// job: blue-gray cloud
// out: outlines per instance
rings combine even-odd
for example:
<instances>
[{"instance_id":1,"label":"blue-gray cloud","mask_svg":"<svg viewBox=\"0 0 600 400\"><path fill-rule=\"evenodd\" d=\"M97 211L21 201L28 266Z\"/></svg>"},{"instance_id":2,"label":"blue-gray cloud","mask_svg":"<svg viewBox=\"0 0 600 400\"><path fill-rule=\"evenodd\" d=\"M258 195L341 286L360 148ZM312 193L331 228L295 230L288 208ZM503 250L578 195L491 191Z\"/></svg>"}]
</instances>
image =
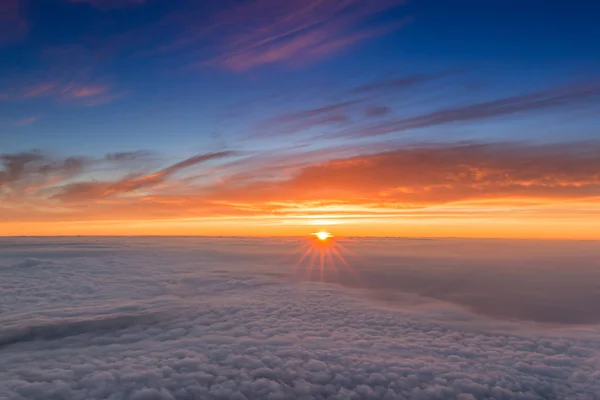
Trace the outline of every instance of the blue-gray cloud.
<instances>
[{"instance_id":1,"label":"blue-gray cloud","mask_svg":"<svg viewBox=\"0 0 600 400\"><path fill-rule=\"evenodd\" d=\"M293 279L279 257L273 257L273 246L290 249L286 240L210 239L141 239L5 239L0 242L2 250L0 292L0 397L11 400L22 399L307 399L594 399L600 388L600 375L597 371L599 344L596 326L583 337L575 330L549 331L531 325L531 331L513 323L513 333L492 333L496 323L442 306L433 312L446 316L445 320L436 319L426 306L396 310L364 300L356 291ZM395 247L407 257L417 250L411 241L378 241L367 245L381 256ZM455 248L457 244L431 241L419 245L433 251L443 245ZM472 246L474 261L490 244ZM593 245L579 249L594 258ZM37 254L39 258L22 259L24 254ZM423 266L413 258L411 268ZM449 322L463 322L459 329ZM534 244L525 254L537 251Z\"/></svg>"}]
</instances>

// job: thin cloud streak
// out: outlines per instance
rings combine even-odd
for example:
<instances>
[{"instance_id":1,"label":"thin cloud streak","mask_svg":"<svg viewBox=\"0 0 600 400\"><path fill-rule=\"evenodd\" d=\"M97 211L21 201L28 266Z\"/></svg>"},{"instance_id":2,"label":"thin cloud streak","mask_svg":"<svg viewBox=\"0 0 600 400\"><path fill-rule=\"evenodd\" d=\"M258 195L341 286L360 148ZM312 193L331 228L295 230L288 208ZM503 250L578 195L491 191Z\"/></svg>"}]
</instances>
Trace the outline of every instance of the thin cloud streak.
<instances>
[{"instance_id":1,"label":"thin cloud streak","mask_svg":"<svg viewBox=\"0 0 600 400\"><path fill-rule=\"evenodd\" d=\"M343 132L360 132L393 123L398 119L394 117L394 110L401 107L397 100L409 89L421 88L429 83L435 82L446 77L458 74L461 70L454 69L435 73L410 75L389 79L381 79L338 92L335 96L335 101L314 107L292 111L269 117L254 125L252 130L256 132L248 135L247 139L254 139L263 137L300 134L316 128L321 129L322 133L313 139L327 138ZM372 126L376 119L385 121ZM425 88L425 93L436 88Z\"/></svg>"},{"instance_id":2,"label":"thin cloud streak","mask_svg":"<svg viewBox=\"0 0 600 400\"><path fill-rule=\"evenodd\" d=\"M81 82L60 83L55 81L50 82L45 82L21 89L13 90L13 93L6 96L6 98L0 98L0 100L25 101L43 99L49 99L57 102L68 103L75 106L93 106L105 104L112 102L124 96L126 92L118 92L114 91L112 85L104 84L92 84Z\"/></svg>"},{"instance_id":3,"label":"thin cloud streak","mask_svg":"<svg viewBox=\"0 0 600 400\"><path fill-rule=\"evenodd\" d=\"M365 100L357 99L327 105L319 107L287 113L269 118L261 122L254 128L259 133L250 135L249 138L258 138L272 135L293 134L316 127L347 122L351 119L349 115L355 106L362 104Z\"/></svg>"},{"instance_id":4,"label":"thin cloud streak","mask_svg":"<svg viewBox=\"0 0 600 400\"><path fill-rule=\"evenodd\" d=\"M298 60L312 60L325 57L349 47L362 40L386 34L401 27L407 21L391 24L383 28L372 29L368 28L360 29L356 27L373 15L389 10L404 3L402 0L378 0L367 2L352 0L335 1L315 0L304 1L294 0L285 3L273 0L258 0L245 3L235 8L218 13L213 18L213 24L184 39L180 44L192 42L195 37L220 37L221 54L214 58L201 62L202 65L212 64L221 65L234 71L242 71L265 65Z\"/></svg>"},{"instance_id":5,"label":"thin cloud streak","mask_svg":"<svg viewBox=\"0 0 600 400\"><path fill-rule=\"evenodd\" d=\"M63 95L67 98L74 98L72 99L84 98L102 95L109 91L109 87L105 86L100 86L98 85L96 86L69 87L68 87L63 90Z\"/></svg>"},{"instance_id":6,"label":"thin cloud streak","mask_svg":"<svg viewBox=\"0 0 600 400\"><path fill-rule=\"evenodd\" d=\"M29 88L25 89L21 96L24 99L32 99L41 97L49 94L57 87L58 83L53 81L51 82L45 82L41 83Z\"/></svg>"},{"instance_id":7,"label":"thin cloud streak","mask_svg":"<svg viewBox=\"0 0 600 400\"><path fill-rule=\"evenodd\" d=\"M105 155L104 160L108 161L129 162L147 158L153 154L152 152L141 150L137 151L127 152L122 152L110 153Z\"/></svg>"},{"instance_id":8,"label":"thin cloud streak","mask_svg":"<svg viewBox=\"0 0 600 400\"><path fill-rule=\"evenodd\" d=\"M355 94L380 93L402 90L415 87L427 83L457 74L460 70L450 70L432 74L414 74L396 78L381 80L361 85L350 90L350 93Z\"/></svg>"},{"instance_id":9,"label":"thin cloud streak","mask_svg":"<svg viewBox=\"0 0 600 400\"><path fill-rule=\"evenodd\" d=\"M391 108L386 106L367 106L364 111L365 115L365 116L370 117L376 118L385 116L391 114L392 112Z\"/></svg>"},{"instance_id":10,"label":"thin cloud streak","mask_svg":"<svg viewBox=\"0 0 600 400\"><path fill-rule=\"evenodd\" d=\"M464 122L469 122L501 117L528 115L543 111L552 110L566 111L580 105L600 104L600 85L597 80L568 85L527 93L453 107L442 107L420 114L399 118L394 114L399 113L402 105L397 102L397 97L406 89L421 86L453 73L448 71L427 75L414 75L393 79L379 81L359 86L339 95L343 100L322 104L318 107L285 113L266 119L252 128L258 133L248 135L251 138L305 133L316 127L322 131L312 136L312 140L327 139L359 139L396 134L412 130ZM453 96L450 92L442 96Z\"/></svg>"},{"instance_id":11,"label":"thin cloud streak","mask_svg":"<svg viewBox=\"0 0 600 400\"><path fill-rule=\"evenodd\" d=\"M15 122L15 126L20 127L26 126L32 124L44 116L42 115L36 115L21 119Z\"/></svg>"},{"instance_id":12,"label":"thin cloud streak","mask_svg":"<svg viewBox=\"0 0 600 400\"><path fill-rule=\"evenodd\" d=\"M127 194L142 189L154 188L164 183L166 179L180 171L212 160L229 157L236 154L232 151L223 151L223 152L204 154L194 156L153 173L147 174L131 174L122 179L115 182L79 182L66 185L53 197L64 202L91 200L102 198Z\"/></svg>"},{"instance_id":13,"label":"thin cloud streak","mask_svg":"<svg viewBox=\"0 0 600 400\"><path fill-rule=\"evenodd\" d=\"M54 47L44 48L40 56L39 66L32 69L25 69L21 72L4 77L0 81L1 93L0 100L16 102L50 101L64 105L73 106L94 106L109 103L123 97L128 93L125 89L118 87L112 78L103 73L98 73L103 55L88 49L82 45L64 45Z\"/></svg>"},{"instance_id":14,"label":"thin cloud streak","mask_svg":"<svg viewBox=\"0 0 600 400\"><path fill-rule=\"evenodd\" d=\"M567 107L577 105L584 101L590 101L597 100L600 96L600 84L593 82L515 96L458 107L448 108L417 116L394 120L371 126L353 128L325 135L325 137L332 138L352 137L350 138L377 136L401 132L411 129L416 129L458 122L464 122L543 110L558 107Z\"/></svg>"}]
</instances>

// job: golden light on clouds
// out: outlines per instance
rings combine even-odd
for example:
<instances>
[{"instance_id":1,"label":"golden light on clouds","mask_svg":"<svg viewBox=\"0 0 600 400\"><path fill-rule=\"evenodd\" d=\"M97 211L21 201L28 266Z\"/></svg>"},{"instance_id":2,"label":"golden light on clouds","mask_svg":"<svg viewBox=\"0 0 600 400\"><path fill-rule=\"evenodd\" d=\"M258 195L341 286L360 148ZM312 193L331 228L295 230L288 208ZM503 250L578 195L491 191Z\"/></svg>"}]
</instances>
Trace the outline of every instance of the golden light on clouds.
<instances>
[{"instance_id":1,"label":"golden light on clouds","mask_svg":"<svg viewBox=\"0 0 600 400\"><path fill-rule=\"evenodd\" d=\"M600 162L597 156L600 146L578 146L567 148L500 145L457 145L404 149L300 165L283 178L269 179L277 170L278 160L264 159L267 167L230 163L236 152L200 154L161 168L146 168L145 154L108 155L103 158L54 158L41 152L6 155L0 170L0 235L194 235L217 236L306 236L316 231L334 231L341 236L491 237L600 239ZM187 168L206 172L219 162L223 179L191 181L184 175ZM105 176L90 180L89 175L97 169L108 168L120 170L117 177ZM239 173L240 165L249 172Z\"/></svg>"}]
</instances>

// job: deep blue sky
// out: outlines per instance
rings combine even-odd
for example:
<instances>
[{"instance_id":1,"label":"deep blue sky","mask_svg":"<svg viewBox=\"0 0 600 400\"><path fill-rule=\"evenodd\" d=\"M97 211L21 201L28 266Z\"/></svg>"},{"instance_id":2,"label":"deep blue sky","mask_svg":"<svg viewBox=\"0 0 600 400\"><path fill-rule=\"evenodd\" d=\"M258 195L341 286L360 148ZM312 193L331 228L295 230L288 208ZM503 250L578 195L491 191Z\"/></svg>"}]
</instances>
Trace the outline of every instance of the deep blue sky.
<instances>
[{"instance_id":1,"label":"deep blue sky","mask_svg":"<svg viewBox=\"0 0 600 400\"><path fill-rule=\"evenodd\" d=\"M337 130L370 129L371 123L356 109L346 110L352 121L302 125L294 134L282 134L278 125L268 122L286 114L342 102L353 97L347 93L359 85L416 75L439 74L444 75L423 84L372 93L368 100L372 106L390 109L383 119L415 117L445 109L531 93L570 89L572 85L597 85L600 68L600 3L592 0L493 0L487 1L413 0L393 8L392 1L375 2L361 10L348 9L290 36L272 40L274 35L284 32L287 26L273 24L269 14L284 19L297 12L302 3L292 1L285 8L273 1L207 1L33 0L18 2L18 13L8 14L0 34L0 149L4 154L37 148L59 153L96 155L110 152L147 149L175 158L198 152L228 148L252 150L301 144L323 147L354 139L336 137ZM465 139L496 140L530 139L540 141L587 139L598 136L597 93L590 97L570 99L559 104L467 120L450 121L386 134L385 138L424 141L448 141ZM296 36L309 35L321 28L330 35L272 59L253 59L263 51L261 39L269 38L266 48L287 49ZM325 10L302 14L288 26L297 27L323 17ZM338 36L342 44L334 49L314 50L319 44ZM235 60L236 52L242 51L244 60ZM380 10L375 10L378 3L389 3ZM236 14L236 7L249 7Z\"/></svg>"}]
</instances>

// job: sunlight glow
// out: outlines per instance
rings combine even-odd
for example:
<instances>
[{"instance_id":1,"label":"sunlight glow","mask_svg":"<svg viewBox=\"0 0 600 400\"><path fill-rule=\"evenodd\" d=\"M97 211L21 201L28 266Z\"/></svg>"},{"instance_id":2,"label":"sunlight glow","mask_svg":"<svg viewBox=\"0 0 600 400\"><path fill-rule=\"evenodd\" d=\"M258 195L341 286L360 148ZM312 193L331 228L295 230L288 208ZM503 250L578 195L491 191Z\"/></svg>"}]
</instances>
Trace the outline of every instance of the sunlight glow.
<instances>
[{"instance_id":1,"label":"sunlight glow","mask_svg":"<svg viewBox=\"0 0 600 400\"><path fill-rule=\"evenodd\" d=\"M342 274L347 273L357 279L357 274L350 266L341 253L347 251L331 233L324 231L320 231L312 234L314 238L303 245L298 249L300 253L300 257L294 267L295 272L300 268L306 272L308 278L312 280L316 278L312 274L316 271L321 282L334 281Z\"/></svg>"},{"instance_id":2,"label":"sunlight glow","mask_svg":"<svg viewBox=\"0 0 600 400\"><path fill-rule=\"evenodd\" d=\"M342 223L343 222L339 220L321 219L318 219L307 222L309 223L307 224L320 226L331 225L338 225Z\"/></svg>"},{"instance_id":3,"label":"sunlight glow","mask_svg":"<svg viewBox=\"0 0 600 400\"><path fill-rule=\"evenodd\" d=\"M325 241L334 236L330 233L325 231L320 231L313 234L316 238L322 241Z\"/></svg>"}]
</instances>

